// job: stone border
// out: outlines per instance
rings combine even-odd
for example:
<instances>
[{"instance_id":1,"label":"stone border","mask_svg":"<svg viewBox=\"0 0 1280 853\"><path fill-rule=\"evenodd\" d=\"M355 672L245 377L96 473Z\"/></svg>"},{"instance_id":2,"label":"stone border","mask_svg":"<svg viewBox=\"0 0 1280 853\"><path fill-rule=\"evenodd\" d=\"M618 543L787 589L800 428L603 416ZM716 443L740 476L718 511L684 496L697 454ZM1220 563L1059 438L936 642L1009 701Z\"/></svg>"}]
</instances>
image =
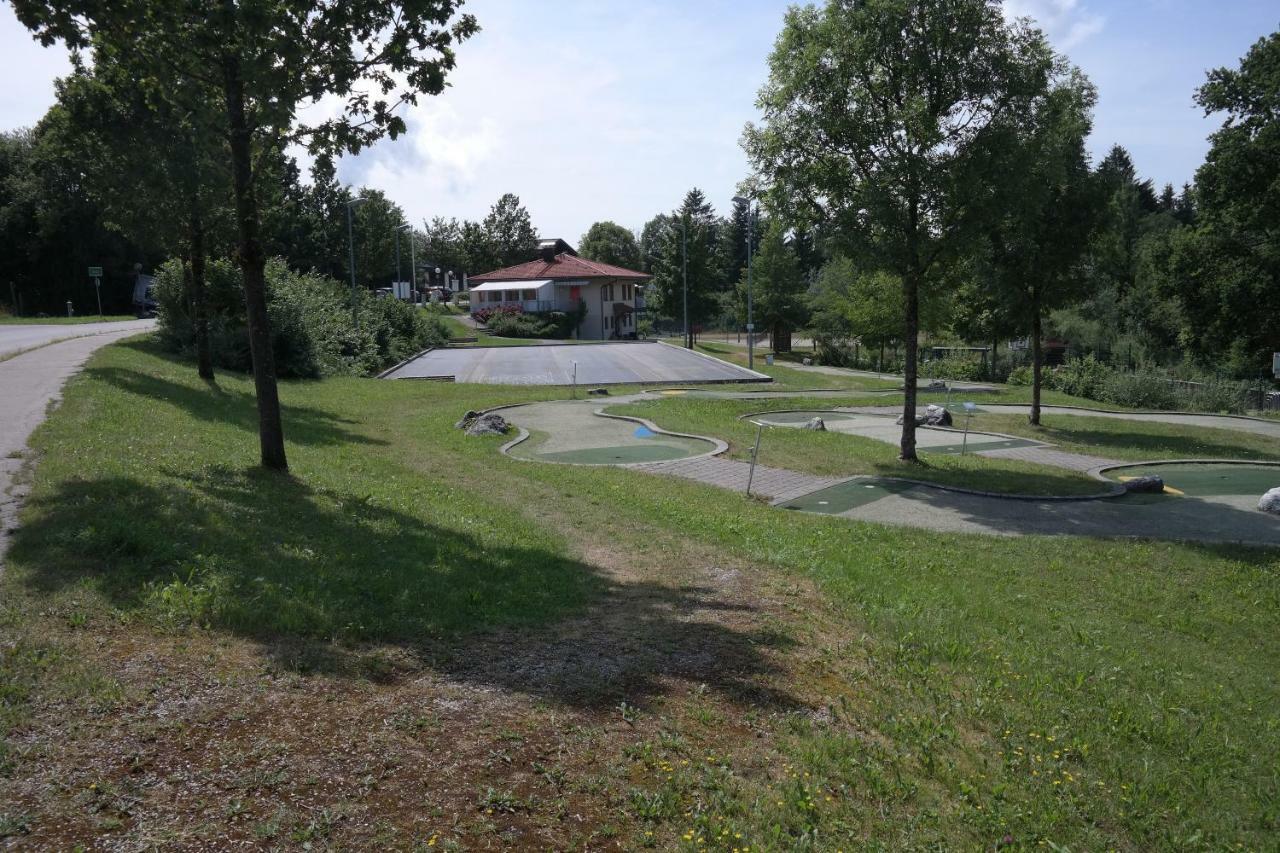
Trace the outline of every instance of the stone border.
<instances>
[{"instance_id":1,"label":"stone border","mask_svg":"<svg viewBox=\"0 0 1280 853\"><path fill-rule=\"evenodd\" d=\"M395 365L381 372L374 377L376 379L382 379L420 357L425 355L440 347L432 346L407 358Z\"/></svg>"},{"instance_id":2,"label":"stone border","mask_svg":"<svg viewBox=\"0 0 1280 853\"><path fill-rule=\"evenodd\" d=\"M829 488L860 480L875 480L907 483L914 487L921 487L970 496L1026 502L1054 502L1059 503L1092 501L1116 498L1127 493L1121 484L1108 481L1109 489L1104 492L1082 495L1039 495L993 492L900 477L865 474L859 474L839 480L825 488ZM786 501L777 501L770 504L775 506ZM785 500L796 500L796 496Z\"/></svg>"}]
</instances>

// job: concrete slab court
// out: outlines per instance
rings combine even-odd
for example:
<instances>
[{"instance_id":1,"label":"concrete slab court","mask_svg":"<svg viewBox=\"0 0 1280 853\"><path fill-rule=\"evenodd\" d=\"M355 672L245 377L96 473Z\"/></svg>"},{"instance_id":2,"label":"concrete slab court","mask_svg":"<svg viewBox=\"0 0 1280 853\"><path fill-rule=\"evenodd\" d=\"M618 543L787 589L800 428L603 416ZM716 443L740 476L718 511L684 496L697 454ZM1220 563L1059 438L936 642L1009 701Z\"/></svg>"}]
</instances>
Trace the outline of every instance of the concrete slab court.
<instances>
[{"instance_id":1,"label":"concrete slab court","mask_svg":"<svg viewBox=\"0 0 1280 853\"><path fill-rule=\"evenodd\" d=\"M618 342L614 343L571 344L519 347L479 347L435 349L409 361L384 376L389 379L452 378L455 382L493 384L536 385L568 385L573 381L575 361L577 365L577 384L583 386L619 384L769 382L770 377L702 354L657 342Z\"/></svg>"}]
</instances>

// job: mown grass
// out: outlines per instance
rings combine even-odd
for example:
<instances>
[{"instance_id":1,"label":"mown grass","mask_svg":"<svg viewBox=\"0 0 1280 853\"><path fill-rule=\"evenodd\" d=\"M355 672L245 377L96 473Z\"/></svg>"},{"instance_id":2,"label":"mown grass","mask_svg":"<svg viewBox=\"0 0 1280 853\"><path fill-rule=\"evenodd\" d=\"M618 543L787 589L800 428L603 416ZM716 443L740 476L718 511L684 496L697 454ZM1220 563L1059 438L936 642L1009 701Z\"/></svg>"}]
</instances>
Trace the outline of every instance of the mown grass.
<instances>
[{"instance_id":1,"label":"mown grass","mask_svg":"<svg viewBox=\"0 0 1280 853\"><path fill-rule=\"evenodd\" d=\"M897 477L1007 494L1058 495L1096 494L1104 490L1097 481L1078 472L1025 462L966 455L921 453L920 463L903 463L898 457L898 446L871 438L835 432L818 432L788 427L767 427L762 434L759 463L824 476L849 476L860 474ZM831 409L833 399L796 397L764 401L675 397L611 407L608 412L643 417L670 431L718 437L729 443L729 458L750 459L757 425L741 416L772 409ZM839 404L881 403L852 396Z\"/></svg>"},{"instance_id":2,"label":"mown grass","mask_svg":"<svg viewBox=\"0 0 1280 853\"><path fill-rule=\"evenodd\" d=\"M95 315L83 315L71 317L48 317L23 317L4 314L0 314L0 325L75 325L135 320L139 318L132 314L99 316Z\"/></svg>"},{"instance_id":3,"label":"mown grass","mask_svg":"<svg viewBox=\"0 0 1280 853\"><path fill-rule=\"evenodd\" d=\"M174 844L244 833L338 847L423 845L694 849L1269 849L1280 830L1280 688L1273 663L1280 655L1280 558L1270 551L1148 542L948 536L775 510L709 487L625 470L542 465L498 457L499 439L466 439L451 427L461 410L538 397L538 390L344 379L282 385L293 474L285 479L256 473L251 382L221 373L215 389L145 345L104 348L33 441L43 457L0 589L0 684L9 746L0 780L4 833L98 843L140 826L164 826ZM296 734L252 709L275 690L303 698L327 653L356 655L366 644L414 653L422 668L412 684L382 686L383 667L369 665L300 713ZM346 725L368 731L387 760L371 773L342 763L347 741L320 742L324 776L260 774L265 755L301 755L361 697L381 702ZM735 604L728 622L707 617L726 607L689 578L730 565L767 584L763 600ZM235 794L208 789L222 810L175 806L164 785L233 768L257 774ZM216 683L248 699L228 710L215 703L137 736L125 721L197 702ZM584 669L573 690L555 674L625 643L638 650L623 669ZM650 581L609 579L588 555L601 549L626 556ZM157 744L188 743L172 776L156 775ZM491 725L501 730L445 772L433 769ZM432 690L451 697L465 683L459 722L442 721ZM287 674L225 650L244 637ZM179 677L161 651L176 643L173 661L195 656L195 675ZM22 784L49 766L65 771L56 787ZM421 791L470 790L464 801L423 800ZM609 645L594 646L581 621L610 628ZM477 695L499 697L484 714L470 711ZM512 836L508 827L529 825L548 835Z\"/></svg>"},{"instance_id":4,"label":"mown grass","mask_svg":"<svg viewBox=\"0 0 1280 853\"><path fill-rule=\"evenodd\" d=\"M974 416L972 423L974 429L1024 436L1057 445L1064 450L1125 460L1204 458L1274 460L1280 452L1280 442L1268 436L1236 430L1142 421L1129 421L1113 418L1055 414L1042 416L1042 424L1037 427L1029 424L1025 415L1015 414L981 413Z\"/></svg>"}]
</instances>

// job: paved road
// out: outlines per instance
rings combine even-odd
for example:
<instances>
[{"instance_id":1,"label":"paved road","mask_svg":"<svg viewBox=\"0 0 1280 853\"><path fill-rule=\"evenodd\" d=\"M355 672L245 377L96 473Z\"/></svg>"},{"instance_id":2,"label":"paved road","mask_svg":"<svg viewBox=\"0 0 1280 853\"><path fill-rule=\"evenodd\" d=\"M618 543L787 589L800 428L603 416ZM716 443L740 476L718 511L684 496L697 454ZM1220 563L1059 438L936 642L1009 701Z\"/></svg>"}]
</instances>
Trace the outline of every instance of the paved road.
<instances>
[{"instance_id":1,"label":"paved road","mask_svg":"<svg viewBox=\"0 0 1280 853\"><path fill-rule=\"evenodd\" d=\"M385 378L404 379L451 376L458 382L536 385L569 385L573 380L575 361L577 384L584 385L671 382L768 382L767 376L702 354L655 342L535 346L449 348L433 350L394 370Z\"/></svg>"},{"instance_id":2,"label":"paved road","mask_svg":"<svg viewBox=\"0 0 1280 853\"><path fill-rule=\"evenodd\" d=\"M68 325L46 324L0 324L0 357L15 352L42 346L58 340L126 331L139 332L153 329L156 321L152 319Z\"/></svg>"},{"instance_id":3,"label":"paved road","mask_svg":"<svg viewBox=\"0 0 1280 853\"><path fill-rule=\"evenodd\" d=\"M32 432L43 420L51 401L56 400L65 381L80 369L94 351L103 346L146 330L152 326L154 321L143 321L146 325L120 323L108 325L126 328L108 332L100 329L92 334L82 335L17 355L0 363L0 455L0 567L8 539L8 531L14 527L22 492L12 481L23 463L21 455Z\"/></svg>"}]
</instances>

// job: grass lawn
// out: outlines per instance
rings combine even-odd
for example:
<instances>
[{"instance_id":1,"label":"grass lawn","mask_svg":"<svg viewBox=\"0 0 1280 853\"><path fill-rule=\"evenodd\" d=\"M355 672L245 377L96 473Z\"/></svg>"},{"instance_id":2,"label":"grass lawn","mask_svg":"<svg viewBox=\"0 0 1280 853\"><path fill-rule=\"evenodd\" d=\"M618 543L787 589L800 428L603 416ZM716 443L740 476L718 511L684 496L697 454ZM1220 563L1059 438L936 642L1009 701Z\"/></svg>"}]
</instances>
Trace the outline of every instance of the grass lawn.
<instances>
[{"instance_id":1,"label":"grass lawn","mask_svg":"<svg viewBox=\"0 0 1280 853\"><path fill-rule=\"evenodd\" d=\"M139 319L133 314L100 316L96 315L85 315L70 317L61 316L43 317L23 317L0 314L0 325L76 325L109 322L129 321Z\"/></svg>"},{"instance_id":2,"label":"grass lawn","mask_svg":"<svg viewBox=\"0 0 1280 853\"><path fill-rule=\"evenodd\" d=\"M776 510L706 486L627 470L545 465L498 456L499 438L467 438L451 427L463 410L546 395L545 389L341 379L281 384L292 475L257 473L251 380L222 372L212 387L146 343L104 347L32 441L39 456L31 495L0 583L0 831L8 844L57 850L85 846L225 847L240 844L340 849L696 849L1268 849L1280 831L1280 709L1279 556L1243 548L1084 539L947 536Z\"/></svg>"},{"instance_id":3,"label":"grass lawn","mask_svg":"<svg viewBox=\"0 0 1280 853\"><path fill-rule=\"evenodd\" d=\"M1096 480L1073 471L1018 461L922 452L921 463L905 463L898 459L898 446L871 438L833 432L818 432L786 427L771 427L763 432L759 460L762 464L824 476L867 474L898 477L1011 494L1078 495L1105 491ZM757 401L675 397L611 407L608 412L646 418L671 431L718 437L729 443L728 457L749 460L757 426L740 416L765 410L786 409L830 409L833 405L884 404L884 398L860 399L853 395L848 399L814 398L774 399Z\"/></svg>"},{"instance_id":4,"label":"grass lawn","mask_svg":"<svg viewBox=\"0 0 1280 853\"><path fill-rule=\"evenodd\" d=\"M1042 416L1042 425L1038 427L1029 424L1025 415L982 413L973 416L973 429L1005 433L1033 438L1060 446L1063 450L1124 460L1208 458L1262 460L1275 460L1280 450L1276 440L1266 436L1234 430L1147 422L1128 421L1111 418L1053 414Z\"/></svg>"}]
</instances>

